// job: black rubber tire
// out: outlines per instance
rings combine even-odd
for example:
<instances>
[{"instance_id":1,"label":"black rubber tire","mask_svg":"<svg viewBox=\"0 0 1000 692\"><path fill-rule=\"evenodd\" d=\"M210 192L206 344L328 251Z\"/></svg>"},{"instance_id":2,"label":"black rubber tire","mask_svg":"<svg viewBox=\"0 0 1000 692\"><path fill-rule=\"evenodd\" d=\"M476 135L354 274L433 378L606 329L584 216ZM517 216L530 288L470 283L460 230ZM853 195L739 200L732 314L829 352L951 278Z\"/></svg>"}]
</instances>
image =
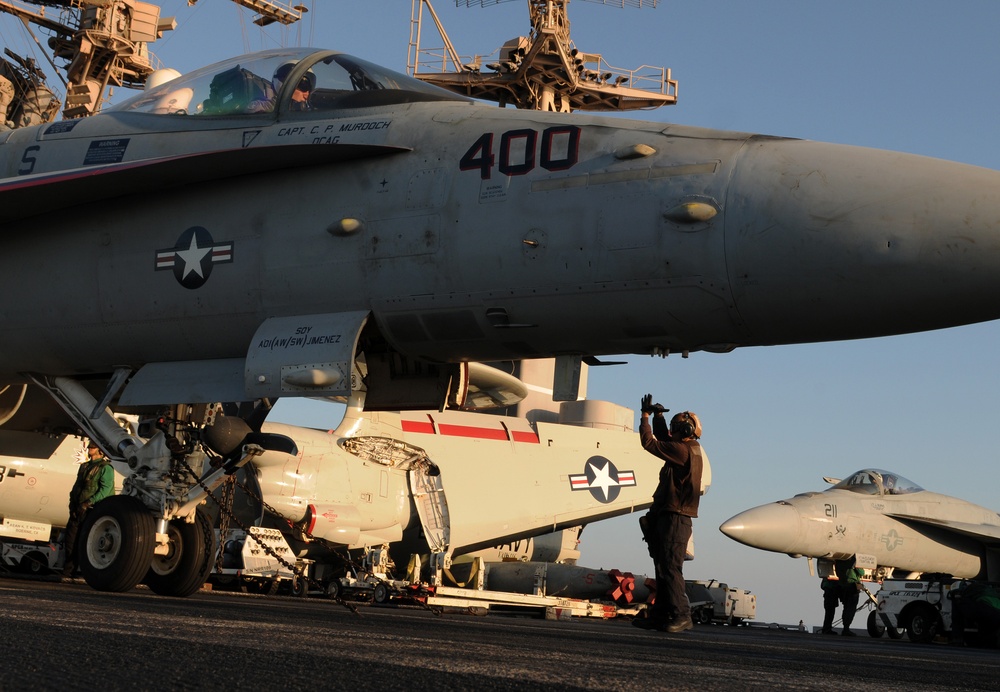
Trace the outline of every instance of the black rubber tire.
<instances>
[{"instance_id":1,"label":"black rubber tire","mask_svg":"<svg viewBox=\"0 0 1000 692\"><path fill-rule=\"evenodd\" d=\"M867 631L871 638L880 638L886 633L886 628L879 618L877 612L873 610L869 614L867 621Z\"/></svg>"},{"instance_id":2,"label":"black rubber tire","mask_svg":"<svg viewBox=\"0 0 1000 692\"><path fill-rule=\"evenodd\" d=\"M904 630L900 628L892 627L886 627L886 633L889 639L896 640L900 640L904 635Z\"/></svg>"},{"instance_id":3,"label":"black rubber tire","mask_svg":"<svg viewBox=\"0 0 1000 692\"><path fill-rule=\"evenodd\" d=\"M332 600L336 600L340 597L341 591L341 587L339 582L337 579L333 579L326 584L325 591L327 598Z\"/></svg>"},{"instance_id":4,"label":"black rubber tire","mask_svg":"<svg viewBox=\"0 0 1000 692\"><path fill-rule=\"evenodd\" d=\"M38 576L49 574L50 570L48 560L44 554L37 550L29 553L23 557L19 565L23 573Z\"/></svg>"},{"instance_id":5,"label":"black rubber tire","mask_svg":"<svg viewBox=\"0 0 1000 692\"><path fill-rule=\"evenodd\" d=\"M372 592L373 601L378 604L385 604L389 602L391 598L391 593L387 584L381 582L376 584Z\"/></svg>"},{"instance_id":6,"label":"black rubber tire","mask_svg":"<svg viewBox=\"0 0 1000 692\"><path fill-rule=\"evenodd\" d=\"M214 534L209 517L203 509L198 508L194 524L180 520L171 521L168 529L170 538L169 553L163 556L153 554L149 569L145 577L145 582L151 590L160 595L175 597L186 597L200 590L207 580L212 568L212 560L214 556Z\"/></svg>"},{"instance_id":7,"label":"black rubber tire","mask_svg":"<svg viewBox=\"0 0 1000 692\"><path fill-rule=\"evenodd\" d=\"M130 496L112 496L100 502L88 511L80 530L78 548L79 567L86 582L95 590L109 592L125 592L134 588L148 571L155 546L155 524L153 515L139 500Z\"/></svg>"},{"instance_id":8,"label":"black rubber tire","mask_svg":"<svg viewBox=\"0 0 1000 692\"><path fill-rule=\"evenodd\" d=\"M937 612L929 605L925 603L914 603L911 609L908 619L907 634L910 640L917 643L930 643L936 635L939 628L939 617Z\"/></svg>"},{"instance_id":9,"label":"black rubber tire","mask_svg":"<svg viewBox=\"0 0 1000 692\"><path fill-rule=\"evenodd\" d=\"M294 597L304 597L308 596L309 590L309 585L308 580L304 575L294 574L291 581L291 592Z\"/></svg>"},{"instance_id":10,"label":"black rubber tire","mask_svg":"<svg viewBox=\"0 0 1000 692\"><path fill-rule=\"evenodd\" d=\"M711 624L713 616L713 609L708 607L704 607L697 610L695 614L694 620L697 624L706 625Z\"/></svg>"}]
</instances>

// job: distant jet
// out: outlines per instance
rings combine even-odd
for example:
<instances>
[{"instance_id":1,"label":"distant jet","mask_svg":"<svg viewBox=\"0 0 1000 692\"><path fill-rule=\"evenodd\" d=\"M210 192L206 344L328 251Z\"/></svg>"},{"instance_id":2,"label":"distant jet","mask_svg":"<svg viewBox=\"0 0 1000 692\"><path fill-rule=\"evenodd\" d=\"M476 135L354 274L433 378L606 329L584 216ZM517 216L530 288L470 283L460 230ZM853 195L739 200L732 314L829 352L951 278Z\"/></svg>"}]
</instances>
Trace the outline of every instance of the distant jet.
<instances>
[{"instance_id":1,"label":"distant jet","mask_svg":"<svg viewBox=\"0 0 1000 692\"><path fill-rule=\"evenodd\" d=\"M833 561L857 557L858 566L874 570L882 576L917 573L939 573L961 578L1000 579L1000 515L996 512L966 501L928 491L900 475L879 469L863 469L843 480L824 478L834 486L825 491L803 493L787 499L753 508L732 517L719 527L722 532L736 541L759 549Z\"/></svg>"}]
</instances>

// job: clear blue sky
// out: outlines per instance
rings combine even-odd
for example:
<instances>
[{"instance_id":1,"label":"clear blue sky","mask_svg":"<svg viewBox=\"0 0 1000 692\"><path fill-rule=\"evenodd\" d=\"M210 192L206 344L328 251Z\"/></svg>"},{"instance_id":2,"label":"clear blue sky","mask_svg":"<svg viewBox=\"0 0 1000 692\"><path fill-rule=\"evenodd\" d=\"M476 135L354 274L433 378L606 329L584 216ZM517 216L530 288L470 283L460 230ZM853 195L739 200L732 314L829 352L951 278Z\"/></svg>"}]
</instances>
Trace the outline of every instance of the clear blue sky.
<instances>
[{"instance_id":1,"label":"clear blue sky","mask_svg":"<svg viewBox=\"0 0 1000 692\"><path fill-rule=\"evenodd\" d=\"M687 578L715 578L757 593L760 620L818 625L823 615L818 581L808 575L806 561L746 548L721 535L717 526L741 510L805 491L825 489L822 475L841 476L868 465L893 470L928 488L999 509L998 441L1000 324L991 323L945 331L857 342L747 349L724 355L694 354L688 359L631 357L629 365L591 371L589 395L634 408L647 389L667 407L697 411L704 423L704 443L713 462L714 482L695 523L696 559L685 568ZM788 136L912 152L1000 170L999 3L994 0L927 1L923 0L753 0L667 0L655 9L615 8L574 0L569 8L573 40L580 50L600 53L614 67L633 68L643 64L671 67L680 84L678 105L635 115L642 119ZM304 2L313 9L301 26L256 28L249 13L224 0L200 0L193 9L183 0L159 3L178 19L179 28L152 47L163 64L184 71L237 54L282 45L311 45L340 49L403 72L409 37L410 1L318 0ZM518 0L490 7L457 8L450 0L437 0L434 4L460 54L487 53L527 30L527 2ZM653 571L633 515L588 526L583 535L581 564L644 573ZM282 404L281 415L290 422L331 427L339 421L339 408ZM1 18L0 42L20 51L27 45L17 22Z\"/></svg>"}]
</instances>

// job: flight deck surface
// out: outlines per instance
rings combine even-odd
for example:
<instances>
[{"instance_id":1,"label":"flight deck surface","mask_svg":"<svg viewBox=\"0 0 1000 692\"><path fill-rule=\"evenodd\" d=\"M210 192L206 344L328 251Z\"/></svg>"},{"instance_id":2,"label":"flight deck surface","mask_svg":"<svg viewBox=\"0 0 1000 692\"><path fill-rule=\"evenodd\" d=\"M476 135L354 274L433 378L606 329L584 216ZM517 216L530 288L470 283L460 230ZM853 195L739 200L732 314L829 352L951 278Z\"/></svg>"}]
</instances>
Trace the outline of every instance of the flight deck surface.
<instances>
[{"instance_id":1,"label":"flight deck surface","mask_svg":"<svg viewBox=\"0 0 1000 692\"><path fill-rule=\"evenodd\" d=\"M127 593L97 593L81 582L71 584L0 578L0 648L10 684L33 689L303 689L457 690L478 689L518 690L551 689L647 690L654 689L780 689L841 690L863 685L883 692L897 690L995 689L1000 662L996 651L866 638L827 637L783 630L702 626L676 636L639 630L624 619L555 621L500 615L435 614L419 608L360 606L357 615L339 604L320 598L267 597L204 592L182 599L157 596L143 588Z\"/></svg>"}]
</instances>

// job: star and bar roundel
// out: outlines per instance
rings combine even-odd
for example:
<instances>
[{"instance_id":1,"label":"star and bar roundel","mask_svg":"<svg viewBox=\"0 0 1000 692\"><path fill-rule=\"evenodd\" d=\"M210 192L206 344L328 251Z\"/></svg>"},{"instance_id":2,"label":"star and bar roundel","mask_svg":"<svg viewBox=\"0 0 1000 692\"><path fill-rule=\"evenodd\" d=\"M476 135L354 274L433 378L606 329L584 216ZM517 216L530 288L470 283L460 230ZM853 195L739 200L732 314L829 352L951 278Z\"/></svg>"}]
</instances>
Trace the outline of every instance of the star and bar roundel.
<instances>
[{"instance_id":1,"label":"star and bar roundel","mask_svg":"<svg viewBox=\"0 0 1000 692\"><path fill-rule=\"evenodd\" d=\"M155 271L172 270L178 282L185 288L196 289L202 286L208 280L214 265L233 262L233 242L216 243L207 229L195 225L182 233L175 247L156 251Z\"/></svg>"},{"instance_id":2,"label":"star and bar roundel","mask_svg":"<svg viewBox=\"0 0 1000 692\"><path fill-rule=\"evenodd\" d=\"M588 490L596 500L602 503L611 503L619 497L621 487L636 486L634 470L619 471L610 460L602 456L593 456L584 464L584 474L569 474L570 487L573 491Z\"/></svg>"}]
</instances>

